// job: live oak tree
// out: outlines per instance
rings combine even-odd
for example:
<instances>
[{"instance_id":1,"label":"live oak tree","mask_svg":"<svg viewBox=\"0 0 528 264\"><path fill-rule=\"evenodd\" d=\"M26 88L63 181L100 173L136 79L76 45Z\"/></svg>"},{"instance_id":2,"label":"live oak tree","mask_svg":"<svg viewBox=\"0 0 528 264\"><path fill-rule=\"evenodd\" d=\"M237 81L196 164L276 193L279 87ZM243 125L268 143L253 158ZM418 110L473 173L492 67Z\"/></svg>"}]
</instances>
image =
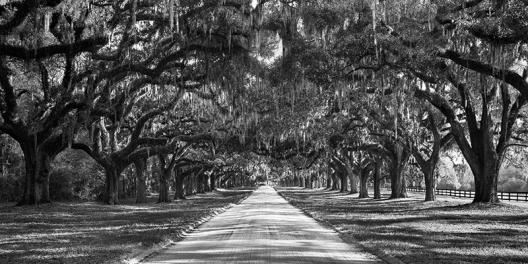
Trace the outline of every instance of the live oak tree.
<instances>
[{"instance_id":1,"label":"live oak tree","mask_svg":"<svg viewBox=\"0 0 528 264\"><path fill-rule=\"evenodd\" d=\"M82 88L89 82L84 75L84 61L86 57L109 42L101 25L105 22L104 9L85 3L74 3L70 1L9 1L0 8L0 78L1 96L0 109L2 116L0 120L0 131L9 135L18 142L24 154L26 173L24 181L24 192L18 204L33 204L50 202L49 187L49 173L51 160L71 143L76 125L76 113L87 107L87 99Z\"/></svg>"},{"instance_id":2,"label":"live oak tree","mask_svg":"<svg viewBox=\"0 0 528 264\"><path fill-rule=\"evenodd\" d=\"M409 75L415 77L416 97L429 101L442 112L451 126L451 132L471 167L475 178L477 196L473 202L496 202L496 181L502 160L510 142L518 114L525 102L526 95L525 64L526 27L522 21L526 21L526 3L519 1L483 1L453 3L446 1L427 2L422 5L414 5L412 1L375 1L365 3L342 22L349 31L341 31L343 43L350 43L349 49L343 51L354 56L341 68L349 71L356 80L366 79L364 75L353 74L359 71L372 70L366 76L381 80L388 70L394 76ZM423 82L431 82L437 85L449 83L449 92L439 95L439 90L424 89ZM465 113L465 117L459 117L454 113L461 108ZM451 105L452 98L458 98L458 105ZM449 97L442 96L454 92L459 94ZM494 134L495 127L499 128L500 133Z\"/></svg>"},{"instance_id":3,"label":"live oak tree","mask_svg":"<svg viewBox=\"0 0 528 264\"><path fill-rule=\"evenodd\" d=\"M437 175L436 170L443 148L448 147L453 140L452 134L442 132L442 127L444 123L437 112L430 109L427 110L422 112L427 115L423 117L420 124L424 129L420 132L421 140L413 142L409 147L418 166L423 174L425 186L425 201L436 201L436 196Z\"/></svg>"},{"instance_id":4,"label":"live oak tree","mask_svg":"<svg viewBox=\"0 0 528 264\"><path fill-rule=\"evenodd\" d=\"M441 88L433 89L417 89L416 95L428 101L442 112L451 126L451 132L474 174L476 195L474 202L498 203L497 190L497 179L520 111L526 103L526 82L523 70L512 66L524 59L524 54L518 52L518 46L522 50L525 44L524 38L519 36L527 30L522 25L522 10L526 8L526 3L514 1L472 1L471 4L459 6L444 5L438 12L435 20L437 25L432 31L446 30L446 34L430 38L439 43L448 43L435 48L431 54L442 61L433 63L441 71L451 90L455 92L460 107L465 115L462 119L455 113L458 107L449 102ZM439 84L422 71L415 71L421 80ZM468 25L458 24L459 19L468 19L472 22ZM405 45L415 45L411 43L403 41ZM391 34L400 38L396 33Z\"/></svg>"},{"instance_id":5,"label":"live oak tree","mask_svg":"<svg viewBox=\"0 0 528 264\"><path fill-rule=\"evenodd\" d=\"M368 189L368 181L370 177L371 172L374 172L375 166L374 160L369 153L356 152L355 158L355 162L354 166L355 166L359 180L359 198L369 198ZM374 178L375 181L379 179Z\"/></svg>"},{"instance_id":6,"label":"live oak tree","mask_svg":"<svg viewBox=\"0 0 528 264\"><path fill-rule=\"evenodd\" d=\"M306 79L305 83L311 82L323 89L327 89L336 93L338 98L333 99L338 110L335 112L340 112L338 104L348 100L342 88L347 86L342 84L347 82L354 83L356 75L354 67L349 67L343 58L350 57L363 57L376 53L368 49L357 49L351 50L351 46L347 46L350 40L336 37L353 31L364 30L369 24L364 22L370 17L361 15L368 14L365 3L347 3L338 1L334 3L326 4L312 2L302 3L297 3L299 8L292 14L288 13L282 19L287 22L283 25L296 25L289 28L278 28L281 32L281 37L289 46L285 48L283 63L289 66L288 72L289 76L300 76ZM349 162L352 152L338 149L329 164L340 177L342 182L342 191L347 187L347 175L356 183L357 177L353 171L351 163ZM354 19L347 15L347 11L359 14L358 19ZM303 25L302 29L294 27L300 23ZM293 67L301 68L297 71L292 71ZM354 193L356 188L351 188ZM359 52L354 54L354 50Z\"/></svg>"},{"instance_id":7,"label":"live oak tree","mask_svg":"<svg viewBox=\"0 0 528 264\"><path fill-rule=\"evenodd\" d=\"M525 41L521 35L526 29L522 24L524 3L513 1L469 1L459 5L441 1L413 7L403 11L397 7L410 4L410 1L381 2L372 4L372 24L375 34L371 39L376 51L376 62L380 66L409 73L419 80L416 96L431 102L444 113L450 124L454 137L469 163L475 176L477 197L474 202L496 202L496 181L502 158L519 109L525 104L524 85L522 71L517 73L507 68L516 60L522 60L523 54L516 55L514 43L522 45ZM449 121L459 118L455 115L453 106L445 107L451 103L447 99L433 98L431 90L421 88L421 81L426 82L439 83L435 78L439 75L448 81L454 90L459 92L461 109L466 112L467 123L471 142L466 141L466 134L460 131L465 127L458 122ZM494 146L493 123L494 99L497 92L505 95L502 101L502 120L496 123L502 129L495 139L500 143ZM521 96L512 95L507 86L502 84L507 84L518 90ZM480 103L481 113L474 110L472 104ZM461 68L471 70L477 74L459 69ZM486 75L497 79L492 82ZM496 59L500 52L503 59ZM482 116L481 121L477 122L477 116ZM475 102L474 98L480 98L481 102ZM463 56L469 55L474 58L469 59ZM476 88L467 88L473 84Z\"/></svg>"},{"instance_id":8,"label":"live oak tree","mask_svg":"<svg viewBox=\"0 0 528 264\"><path fill-rule=\"evenodd\" d=\"M150 122L158 123L163 120L163 116L173 110L179 100L191 93L205 97L200 89L220 82L223 75L216 75L215 69L233 57L246 54L250 43L251 19L248 3L227 2L221 3L210 1L202 4L188 3L179 6L172 0L167 14L160 3L137 3L135 1L122 7L117 6L115 11L123 22L116 33L114 46L95 58L101 61L94 70L95 82L93 89L98 96L90 108L91 120L88 125L96 135L92 137L94 148L81 143L74 146L86 151L104 167L107 175L107 191L106 203L117 203L117 180L121 171L141 158L145 158L172 151L173 143L191 135L156 131L150 136L144 136L145 125ZM203 15L213 11L217 14L212 18ZM170 130L170 126L165 125L160 126Z\"/></svg>"},{"instance_id":9,"label":"live oak tree","mask_svg":"<svg viewBox=\"0 0 528 264\"><path fill-rule=\"evenodd\" d=\"M385 140L389 139L404 147L414 158L423 175L424 179L426 192L425 201L435 201L436 184L437 180L435 171L442 149L452 141L452 135L443 127L445 123L438 113L420 101L412 98L408 91L400 91L406 87L398 87L402 82L393 86L385 92L390 97L399 95L392 95L392 93L400 93L407 97L406 103L398 103L398 109L395 111L388 111L384 109L371 110L369 114L372 121L380 125L377 127L371 127L372 134ZM385 105L379 101L380 103L374 105ZM382 99L379 94L377 99ZM386 146L390 142L384 142Z\"/></svg>"},{"instance_id":10,"label":"live oak tree","mask_svg":"<svg viewBox=\"0 0 528 264\"><path fill-rule=\"evenodd\" d=\"M171 154L164 154L162 153L158 154L159 166L160 166L159 181L159 192L158 203L163 203L170 202L169 193L169 183L172 177L174 169L179 168L179 163L184 157L186 150L191 146L187 144L178 148ZM176 177L180 177L180 175L176 175Z\"/></svg>"},{"instance_id":11,"label":"live oak tree","mask_svg":"<svg viewBox=\"0 0 528 264\"><path fill-rule=\"evenodd\" d=\"M472 82L480 88L480 113L474 110L479 105L470 101L469 97L471 88L466 87L473 81L468 79L465 83L460 83L455 79L449 81L458 89L461 102L466 114L470 142L465 142L449 109L440 106L436 100L429 100L446 115L456 134L455 139L469 164L475 177L475 197L474 202L498 202L497 187L498 175L521 109L526 105L528 98L528 83L526 79L526 68L516 69L512 65L525 59L525 55L517 53L515 45L520 45L525 48L527 28L522 21L526 21L526 15L527 3L516 1L495 1L492 5L479 1L472 10L475 22L466 29L469 34L470 41L485 41L484 45L480 47L482 54L469 59L463 50L455 48L439 49L438 56L446 59L454 64L472 71L479 75L480 80ZM476 15L485 9L491 11L488 15ZM500 58L494 57L494 52L500 52ZM493 115L495 109L499 109L500 115ZM481 115L479 123L477 115ZM511 91L516 90L517 95ZM482 52L485 48L488 52ZM498 128L499 134L495 134ZM441 24L446 21L440 20Z\"/></svg>"},{"instance_id":12,"label":"live oak tree","mask_svg":"<svg viewBox=\"0 0 528 264\"><path fill-rule=\"evenodd\" d=\"M456 142L474 175L477 193L474 202L495 202L500 168L525 146L527 83L527 2L514 0L430 1L398 0L313 1L281 0L182 1L102 0L83 2L67 1L3 1L0 10L0 130L18 142L24 154L26 166L25 189L20 205L50 201L48 187L50 165L55 156L70 146L88 152L106 171L106 203L116 204L120 173L134 163L136 170L136 202L144 202L146 197L145 166L155 156L159 167L160 203L169 201L168 192L171 179L177 196L214 189L216 183L230 186L255 181L250 173L263 173L257 169L262 162L277 162L277 173L284 183L312 188L326 172L327 187L347 189L367 196L365 186L370 176L374 177L375 195L379 199L379 180L385 172L391 177L393 198L405 197L406 178L403 172L413 159L424 175L427 200L434 200L435 170L442 148L452 141Z\"/></svg>"},{"instance_id":13,"label":"live oak tree","mask_svg":"<svg viewBox=\"0 0 528 264\"><path fill-rule=\"evenodd\" d=\"M383 62L392 67L406 68L420 80L426 82L439 83L433 76L443 76L452 87L451 91L457 91L461 108L465 113L468 133L464 133L464 128L449 101L428 88L417 88L416 97L428 100L445 115L451 126L451 132L472 169L476 184L476 196L473 202L496 202L496 183L503 156L519 111L525 103L521 81L511 81L523 79L520 74L508 69L505 65L519 57L511 56L505 43L499 43L489 38L493 36L482 31L486 24L500 15L511 20L512 24L506 24L515 32L524 28L514 26L519 17L512 15L520 6L507 1L498 1L496 5L491 7L487 1L474 1L469 5L453 6L441 5L434 20L430 20L428 27L423 26L406 33L405 24L386 14L380 20L379 24L386 29L385 34L396 39L403 52L391 46L380 48L384 51L394 57ZM495 45L501 44L503 54L510 56L510 62L494 60ZM472 25L468 27L456 24L457 19L464 17L466 9L470 10L469 15ZM465 50L474 57L483 60L465 59L456 49ZM520 91L521 96L512 95L506 83ZM497 100L499 104L501 115L493 117ZM391 9L384 6L380 9L383 14ZM500 131L495 138L494 127L498 127ZM475 111L475 104L480 104L480 111ZM486 15L484 9L489 10L497 10ZM460 68L472 69L476 74L466 71ZM496 81L490 80L486 75L496 78ZM438 35L443 30L448 33ZM440 59L448 59L447 64ZM481 45L479 41L488 41ZM426 73L438 73L432 76ZM468 134L471 141L466 141ZM417 40L416 36L423 38ZM503 98L498 99L498 94ZM431 43L439 43L440 46ZM373 23L378 24L375 19Z\"/></svg>"}]
</instances>

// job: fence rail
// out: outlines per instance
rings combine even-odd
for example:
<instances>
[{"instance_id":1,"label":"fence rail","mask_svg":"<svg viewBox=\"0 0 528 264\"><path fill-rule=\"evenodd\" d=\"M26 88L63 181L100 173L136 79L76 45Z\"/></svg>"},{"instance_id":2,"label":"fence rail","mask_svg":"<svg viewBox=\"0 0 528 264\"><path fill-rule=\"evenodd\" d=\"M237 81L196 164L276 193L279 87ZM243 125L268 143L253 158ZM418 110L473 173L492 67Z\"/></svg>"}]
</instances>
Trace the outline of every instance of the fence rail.
<instances>
[{"instance_id":1,"label":"fence rail","mask_svg":"<svg viewBox=\"0 0 528 264\"><path fill-rule=\"evenodd\" d=\"M472 191L465 190L445 189L437 189L436 192L437 195L441 195L457 197L466 198L474 198L476 192ZM498 192L497 194L500 200L515 201L528 202L528 192ZM418 192L425 192L425 189L419 188L407 188L408 190Z\"/></svg>"}]
</instances>

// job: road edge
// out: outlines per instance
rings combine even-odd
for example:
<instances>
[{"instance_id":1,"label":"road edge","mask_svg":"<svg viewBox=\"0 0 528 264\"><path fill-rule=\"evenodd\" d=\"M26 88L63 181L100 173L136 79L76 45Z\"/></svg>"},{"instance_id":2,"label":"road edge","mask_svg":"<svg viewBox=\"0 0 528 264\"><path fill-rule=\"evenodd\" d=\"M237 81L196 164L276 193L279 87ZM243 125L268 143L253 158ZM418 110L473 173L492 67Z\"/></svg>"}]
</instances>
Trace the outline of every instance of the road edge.
<instances>
[{"instance_id":1,"label":"road edge","mask_svg":"<svg viewBox=\"0 0 528 264\"><path fill-rule=\"evenodd\" d=\"M362 244L352 236L344 233L339 230L329 222L325 220L315 218L310 212L291 203L291 201L284 196L280 191L273 187L277 193L291 205L300 210L307 216L313 219L325 227L329 228L334 231L338 233L341 240L346 243L354 246L358 246L365 251L374 255L383 261L389 264L407 264L400 260L395 257L388 255L377 249L370 248Z\"/></svg>"},{"instance_id":2,"label":"road edge","mask_svg":"<svg viewBox=\"0 0 528 264\"><path fill-rule=\"evenodd\" d=\"M190 224L185 227L182 231L178 232L172 236L177 238L174 240L171 239L155 244L149 248L128 254L125 255L121 260L115 263L132 264L136 264L140 263L167 248L174 245L179 242L183 240L190 234L202 225L206 223L216 216L225 212L231 208L241 203L252 195L254 191L251 191L250 193L235 203L231 203L223 207L213 210L207 215L203 217L197 221Z\"/></svg>"}]
</instances>

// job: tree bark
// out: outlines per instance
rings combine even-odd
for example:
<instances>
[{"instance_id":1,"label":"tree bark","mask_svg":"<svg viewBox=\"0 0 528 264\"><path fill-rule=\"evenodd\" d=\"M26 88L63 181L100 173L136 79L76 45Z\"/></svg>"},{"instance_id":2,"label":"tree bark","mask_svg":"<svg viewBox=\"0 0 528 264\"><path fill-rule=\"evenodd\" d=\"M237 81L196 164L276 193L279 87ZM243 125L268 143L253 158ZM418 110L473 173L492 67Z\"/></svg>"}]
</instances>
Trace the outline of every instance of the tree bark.
<instances>
[{"instance_id":1,"label":"tree bark","mask_svg":"<svg viewBox=\"0 0 528 264\"><path fill-rule=\"evenodd\" d=\"M216 190L216 176L213 172L209 180L209 191L210 189L212 193L213 192Z\"/></svg>"},{"instance_id":2,"label":"tree bark","mask_svg":"<svg viewBox=\"0 0 528 264\"><path fill-rule=\"evenodd\" d=\"M201 178L201 187L202 193L204 193L208 192L209 186L208 180L208 176L204 173L202 173Z\"/></svg>"},{"instance_id":3,"label":"tree bark","mask_svg":"<svg viewBox=\"0 0 528 264\"><path fill-rule=\"evenodd\" d=\"M491 157L487 156L487 161L483 160L482 164L478 164L479 168L478 172L472 171L478 177L475 177L475 195L473 203L499 203L500 201L497 194L497 187L498 181L499 169L498 161ZM484 152L482 156L486 157Z\"/></svg>"},{"instance_id":4,"label":"tree bark","mask_svg":"<svg viewBox=\"0 0 528 264\"><path fill-rule=\"evenodd\" d=\"M340 192L346 193L347 191L348 193L348 179L346 174L342 172L340 173L341 187Z\"/></svg>"},{"instance_id":5,"label":"tree bark","mask_svg":"<svg viewBox=\"0 0 528 264\"><path fill-rule=\"evenodd\" d=\"M123 175L119 175L118 185L119 193L119 199L122 200L126 199L128 194L126 188L126 181L127 176L134 179L134 193L135 193L137 189L136 184L137 180L135 175L129 176L131 175L126 175L129 173L124 173Z\"/></svg>"},{"instance_id":6,"label":"tree bark","mask_svg":"<svg viewBox=\"0 0 528 264\"><path fill-rule=\"evenodd\" d=\"M348 175L350 182L350 189L349 193L352 194L358 193L358 179L357 175L355 175L351 169Z\"/></svg>"},{"instance_id":7,"label":"tree bark","mask_svg":"<svg viewBox=\"0 0 528 264\"><path fill-rule=\"evenodd\" d=\"M474 176L475 186L475 195L473 203L499 203L497 192L498 177L504 151L496 152L493 146L493 136L485 124L479 130L471 131L473 145L470 147L466 146L460 148L470 167ZM454 137L459 146L464 143L461 134L463 133L459 133Z\"/></svg>"},{"instance_id":8,"label":"tree bark","mask_svg":"<svg viewBox=\"0 0 528 264\"><path fill-rule=\"evenodd\" d=\"M374 179L374 199L381 199L381 187L380 189L381 181L381 161L377 160L375 164Z\"/></svg>"},{"instance_id":9,"label":"tree bark","mask_svg":"<svg viewBox=\"0 0 528 264\"><path fill-rule=\"evenodd\" d=\"M182 199L180 200L186 199L185 195L184 182L184 178L180 169L176 169L175 174L175 182L174 180L175 186L175 193L174 198L175 200Z\"/></svg>"},{"instance_id":10,"label":"tree bark","mask_svg":"<svg viewBox=\"0 0 528 264\"><path fill-rule=\"evenodd\" d=\"M450 81L457 87L465 111L467 123L463 126L457 119L455 112L446 99L439 95L425 91L418 90L415 94L418 98L425 99L441 111L451 125L451 132L464 157L472 170L475 182L475 197L472 203L498 203L497 186L499 171L507 147L511 139L513 130L522 108L527 103L528 99L522 96L517 97L516 102L512 104L510 92L506 85L501 85L502 115L499 132L497 129L497 123L492 117L492 111L489 104L494 100L496 93L483 92L481 98L480 122L478 118L464 84L457 81L453 76ZM477 62L469 60L461 60L457 55L449 58L458 64L470 62L474 67L468 67L479 72ZM496 77L503 77L502 73L498 73L491 67L484 65L480 72ZM521 76L516 75L518 83L521 87L526 84ZM494 135L499 134L498 140Z\"/></svg>"},{"instance_id":11,"label":"tree bark","mask_svg":"<svg viewBox=\"0 0 528 264\"><path fill-rule=\"evenodd\" d=\"M197 177L197 193L201 194L206 192L205 188L206 184L206 175L202 173L199 173Z\"/></svg>"},{"instance_id":12,"label":"tree bark","mask_svg":"<svg viewBox=\"0 0 528 264\"><path fill-rule=\"evenodd\" d=\"M185 177L185 190L186 196L194 195L195 184L194 184L196 176L195 173L191 173L191 174Z\"/></svg>"},{"instance_id":13,"label":"tree bark","mask_svg":"<svg viewBox=\"0 0 528 264\"><path fill-rule=\"evenodd\" d=\"M172 173L174 169L174 155L171 161L167 161L167 155L161 154L158 155L159 175L159 188L158 203L167 203L171 202L169 196L169 182Z\"/></svg>"},{"instance_id":14,"label":"tree bark","mask_svg":"<svg viewBox=\"0 0 528 264\"><path fill-rule=\"evenodd\" d=\"M24 193L16 205L35 205L45 203L51 203L51 200L49 188L51 164L53 157L46 153L35 148L32 141L30 141L20 145L23 151L25 162Z\"/></svg>"},{"instance_id":15,"label":"tree bark","mask_svg":"<svg viewBox=\"0 0 528 264\"><path fill-rule=\"evenodd\" d=\"M405 182L405 178L403 174L402 173L403 169L401 165L395 165L391 171L390 173L391 179L391 194L390 199L405 198L409 197L408 196L406 190Z\"/></svg>"},{"instance_id":16,"label":"tree bark","mask_svg":"<svg viewBox=\"0 0 528 264\"><path fill-rule=\"evenodd\" d=\"M204 174L204 191L207 192L211 192L210 185L210 175Z\"/></svg>"},{"instance_id":17,"label":"tree bark","mask_svg":"<svg viewBox=\"0 0 528 264\"><path fill-rule=\"evenodd\" d=\"M198 174L194 177L196 177L196 193L203 193L202 186L203 188L203 183L202 185L203 180L203 176L202 174Z\"/></svg>"},{"instance_id":18,"label":"tree bark","mask_svg":"<svg viewBox=\"0 0 528 264\"><path fill-rule=\"evenodd\" d=\"M192 190L191 192L192 186L191 188L192 183L191 182L192 174L188 175L186 175L183 179L184 185L183 183L184 189L184 195L187 196L191 196L192 194Z\"/></svg>"},{"instance_id":19,"label":"tree bark","mask_svg":"<svg viewBox=\"0 0 528 264\"><path fill-rule=\"evenodd\" d=\"M403 176L403 171L410 156L408 151L404 148L398 144L393 147L395 147L392 159L392 168L390 173L391 179L391 194L390 199L404 198L408 197L406 189L406 180L404 174Z\"/></svg>"},{"instance_id":20,"label":"tree bark","mask_svg":"<svg viewBox=\"0 0 528 264\"><path fill-rule=\"evenodd\" d=\"M163 168L160 170L159 179L159 190L158 203L168 203L170 202L169 193L169 187L168 182L170 178L171 171L170 169L168 170Z\"/></svg>"},{"instance_id":21,"label":"tree bark","mask_svg":"<svg viewBox=\"0 0 528 264\"><path fill-rule=\"evenodd\" d=\"M105 203L110 205L114 205L118 204L119 200L118 196L119 194L119 175L121 174L122 170L122 169L114 167L109 167L105 168L105 192L104 201Z\"/></svg>"},{"instance_id":22,"label":"tree bark","mask_svg":"<svg viewBox=\"0 0 528 264\"><path fill-rule=\"evenodd\" d=\"M344 161L343 165L344 171L347 175L350 183L350 189L349 194L355 194L359 192L358 187L358 176L354 172L352 163L350 159L351 158L349 155L348 157L344 157Z\"/></svg>"},{"instance_id":23,"label":"tree bark","mask_svg":"<svg viewBox=\"0 0 528 264\"><path fill-rule=\"evenodd\" d=\"M333 174L332 175L332 186L331 190L339 190L339 183L337 175L335 173Z\"/></svg>"},{"instance_id":24,"label":"tree bark","mask_svg":"<svg viewBox=\"0 0 528 264\"><path fill-rule=\"evenodd\" d=\"M136 203L145 203L147 202L146 191L146 177L145 173L146 165L146 160L138 160L134 162L136 174Z\"/></svg>"},{"instance_id":25,"label":"tree bark","mask_svg":"<svg viewBox=\"0 0 528 264\"><path fill-rule=\"evenodd\" d=\"M49 154L44 151L35 151L33 147L22 147L25 162L24 189L22 196L16 205L22 206L23 205L33 205L51 203L51 195L49 187L50 181L51 162L58 153L54 154Z\"/></svg>"},{"instance_id":26,"label":"tree bark","mask_svg":"<svg viewBox=\"0 0 528 264\"><path fill-rule=\"evenodd\" d=\"M436 199L436 182L437 182L435 170L435 166L431 166L431 164L426 168L425 169L421 171L424 173L425 191L425 201L435 201Z\"/></svg>"},{"instance_id":27,"label":"tree bark","mask_svg":"<svg viewBox=\"0 0 528 264\"><path fill-rule=\"evenodd\" d=\"M20 144L23 151L25 162L25 168L24 191L22 197L19 201L17 205L29 205L38 204L40 200L40 193L37 181L37 160L35 151L33 150L34 148L30 142L26 144Z\"/></svg>"},{"instance_id":28,"label":"tree bark","mask_svg":"<svg viewBox=\"0 0 528 264\"><path fill-rule=\"evenodd\" d=\"M361 169L360 172L360 185L359 198L367 198L369 197L367 184L368 182L369 173L368 172L366 169Z\"/></svg>"},{"instance_id":29,"label":"tree bark","mask_svg":"<svg viewBox=\"0 0 528 264\"><path fill-rule=\"evenodd\" d=\"M50 191L49 189L50 179L51 163L54 157L50 157L50 156L44 153L40 153L40 161L39 176L41 187L41 192L40 203L51 203Z\"/></svg>"}]
</instances>

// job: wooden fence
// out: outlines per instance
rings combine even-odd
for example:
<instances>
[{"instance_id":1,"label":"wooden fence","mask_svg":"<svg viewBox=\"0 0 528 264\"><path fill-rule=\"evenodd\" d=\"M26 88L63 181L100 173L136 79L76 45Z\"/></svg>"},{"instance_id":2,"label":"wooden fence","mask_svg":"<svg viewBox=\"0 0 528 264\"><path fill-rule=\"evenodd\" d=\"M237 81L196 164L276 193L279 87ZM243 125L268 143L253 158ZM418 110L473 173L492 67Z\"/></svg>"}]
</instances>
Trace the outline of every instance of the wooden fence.
<instances>
[{"instance_id":1,"label":"wooden fence","mask_svg":"<svg viewBox=\"0 0 528 264\"><path fill-rule=\"evenodd\" d=\"M457 197L466 198L474 198L476 192L472 191L465 190L443 189L437 189L436 192L437 195L441 195ZM498 197L502 200L515 201L528 202L528 192L498 192ZM425 192L425 189L419 188L406 188L410 191L421 192Z\"/></svg>"}]
</instances>

